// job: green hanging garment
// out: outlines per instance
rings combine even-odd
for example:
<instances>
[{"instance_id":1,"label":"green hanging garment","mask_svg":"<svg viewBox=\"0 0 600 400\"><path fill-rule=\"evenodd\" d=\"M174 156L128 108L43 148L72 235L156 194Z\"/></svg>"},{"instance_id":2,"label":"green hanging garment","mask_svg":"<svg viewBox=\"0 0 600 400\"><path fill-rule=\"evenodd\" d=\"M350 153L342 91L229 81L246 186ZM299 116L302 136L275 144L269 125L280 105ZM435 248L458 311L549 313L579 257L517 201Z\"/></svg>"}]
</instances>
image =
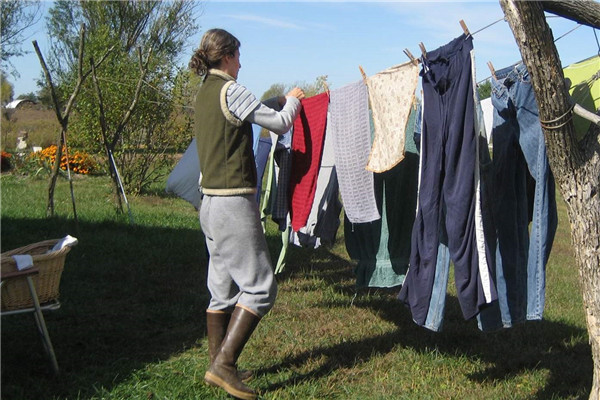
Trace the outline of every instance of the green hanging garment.
<instances>
[{"instance_id":1,"label":"green hanging garment","mask_svg":"<svg viewBox=\"0 0 600 400\"><path fill-rule=\"evenodd\" d=\"M368 287L393 287L402 285L407 271L410 257L412 227L414 222L417 197L419 156L413 138L416 109L412 111L406 128L405 149L405 158L397 165L386 172L374 174L375 197L382 218L372 222L352 224L345 215L344 230L346 248L351 258L358 261L354 269L357 288Z\"/></svg>"}]
</instances>

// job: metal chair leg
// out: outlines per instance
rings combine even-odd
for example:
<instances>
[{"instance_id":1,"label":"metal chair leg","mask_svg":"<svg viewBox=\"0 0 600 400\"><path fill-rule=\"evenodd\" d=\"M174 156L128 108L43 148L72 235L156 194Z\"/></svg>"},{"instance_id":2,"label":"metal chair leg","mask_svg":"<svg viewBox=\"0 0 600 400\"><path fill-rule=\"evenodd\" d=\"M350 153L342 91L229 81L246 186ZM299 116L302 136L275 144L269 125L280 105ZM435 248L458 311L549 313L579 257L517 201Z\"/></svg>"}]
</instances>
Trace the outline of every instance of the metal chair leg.
<instances>
[{"instance_id":1,"label":"metal chair leg","mask_svg":"<svg viewBox=\"0 0 600 400\"><path fill-rule=\"evenodd\" d=\"M59 373L59 369L54 350L46 326L45 321L40 305L33 281L31 276L27 276L27 280L31 295L34 303L35 311L34 315L39 334L40 334L45 349L50 359L54 373L57 374Z\"/></svg>"}]
</instances>

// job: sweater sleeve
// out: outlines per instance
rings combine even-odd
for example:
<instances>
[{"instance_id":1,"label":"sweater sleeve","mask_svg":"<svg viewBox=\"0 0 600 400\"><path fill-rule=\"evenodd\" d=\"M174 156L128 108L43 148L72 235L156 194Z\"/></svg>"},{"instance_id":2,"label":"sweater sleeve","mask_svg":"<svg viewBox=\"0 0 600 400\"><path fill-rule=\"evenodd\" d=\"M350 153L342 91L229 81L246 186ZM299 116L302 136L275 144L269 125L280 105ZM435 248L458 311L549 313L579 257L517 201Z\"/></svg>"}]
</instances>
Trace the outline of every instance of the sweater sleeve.
<instances>
[{"instance_id":1,"label":"sweater sleeve","mask_svg":"<svg viewBox=\"0 0 600 400\"><path fill-rule=\"evenodd\" d=\"M256 109L248 115L248 120L279 135L285 134L292 126L301 108L301 103L297 98L288 96L286 99L286 104L282 107L281 111L277 111L262 104Z\"/></svg>"},{"instance_id":2,"label":"sweater sleeve","mask_svg":"<svg viewBox=\"0 0 600 400\"><path fill-rule=\"evenodd\" d=\"M286 133L291 127L301 107L300 101L294 97L286 96L286 103L282 108L278 103L277 98L268 99L263 103L259 102L253 94L245 87L236 83L232 83L227 90L227 106L231 113L240 120L247 120L279 135Z\"/></svg>"}]
</instances>

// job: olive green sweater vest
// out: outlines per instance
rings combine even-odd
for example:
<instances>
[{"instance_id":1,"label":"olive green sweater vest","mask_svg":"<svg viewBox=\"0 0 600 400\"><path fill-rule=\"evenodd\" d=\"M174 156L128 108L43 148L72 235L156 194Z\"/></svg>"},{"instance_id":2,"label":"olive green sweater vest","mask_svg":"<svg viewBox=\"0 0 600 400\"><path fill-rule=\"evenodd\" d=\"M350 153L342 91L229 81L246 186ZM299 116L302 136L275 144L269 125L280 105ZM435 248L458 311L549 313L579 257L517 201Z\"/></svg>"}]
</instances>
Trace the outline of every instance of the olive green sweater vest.
<instances>
[{"instance_id":1,"label":"olive green sweater vest","mask_svg":"<svg viewBox=\"0 0 600 400\"><path fill-rule=\"evenodd\" d=\"M208 195L225 196L248 194L256 193L257 177L253 148L253 135L251 123L240 120L229 111L226 100L227 89L234 81L232 77L219 71L211 70L198 91L195 104L195 124L194 128L202 177L201 185L203 193Z\"/></svg>"}]
</instances>

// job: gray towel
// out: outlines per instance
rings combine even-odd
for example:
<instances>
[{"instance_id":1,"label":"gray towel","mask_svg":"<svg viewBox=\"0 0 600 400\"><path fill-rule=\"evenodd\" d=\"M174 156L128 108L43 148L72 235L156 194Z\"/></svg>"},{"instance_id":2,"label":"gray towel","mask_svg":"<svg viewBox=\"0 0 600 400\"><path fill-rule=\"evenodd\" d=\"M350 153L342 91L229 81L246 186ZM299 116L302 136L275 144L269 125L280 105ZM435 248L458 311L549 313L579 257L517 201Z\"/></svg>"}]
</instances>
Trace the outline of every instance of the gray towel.
<instances>
[{"instance_id":1,"label":"gray towel","mask_svg":"<svg viewBox=\"0 0 600 400\"><path fill-rule=\"evenodd\" d=\"M359 81L331 91L330 98L330 131L333 137L335 152L335 162L343 205L349 220L353 223L361 223L370 222L381 218L375 202L373 173L365 169L371 147L371 138L368 105L367 87L363 81Z\"/></svg>"}]
</instances>

